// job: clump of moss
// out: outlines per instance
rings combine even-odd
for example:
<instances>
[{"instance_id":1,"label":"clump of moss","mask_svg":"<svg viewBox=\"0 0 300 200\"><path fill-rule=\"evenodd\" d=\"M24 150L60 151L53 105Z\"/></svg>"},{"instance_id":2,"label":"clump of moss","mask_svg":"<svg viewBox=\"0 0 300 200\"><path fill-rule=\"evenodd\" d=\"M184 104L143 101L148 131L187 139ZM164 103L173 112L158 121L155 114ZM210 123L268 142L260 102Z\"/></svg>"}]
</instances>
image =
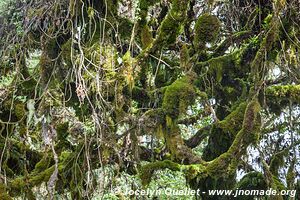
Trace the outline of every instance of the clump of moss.
<instances>
[{"instance_id":1,"label":"clump of moss","mask_svg":"<svg viewBox=\"0 0 300 200\"><path fill-rule=\"evenodd\" d=\"M279 178L273 175L272 178L273 184L270 186L273 188L277 190L277 191L281 191L286 189L285 185L281 182Z\"/></svg>"},{"instance_id":2,"label":"clump of moss","mask_svg":"<svg viewBox=\"0 0 300 200\"><path fill-rule=\"evenodd\" d=\"M14 106L14 112L18 120L21 120L25 115L25 107L23 103L21 102L16 102Z\"/></svg>"},{"instance_id":3,"label":"clump of moss","mask_svg":"<svg viewBox=\"0 0 300 200\"><path fill-rule=\"evenodd\" d=\"M194 101L196 96L196 92L194 87L192 78L188 76L179 79L174 82L169 86L167 88L164 95L162 107L167 115L173 119L177 119L179 115L185 112L189 105L193 104Z\"/></svg>"},{"instance_id":4,"label":"clump of moss","mask_svg":"<svg viewBox=\"0 0 300 200\"><path fill-rule=\"evenodd\" d=\"M194 43L195 41L195 46L201 49L202 48L204 48L206 43L211 43L215 41L218 35L220 30L221 24L219 20L216 16L206 13L206 14L201 15L196 22L195 27L195 36Z\"/></svg>"},{"instance_id":5,"label":"clump of moss","mask_svg":"<svg viewBox=\"0 0 300 200\"><path fill-rule=\"evenodd\" d=\"M252 143L257 139L257 133L261 125L261 122L259 112L261 108L259 103L257 99L254 99L249 102L245 111L243 123L242 128L236 135L234 140L232 144L226 153L221 154L220 156L215 159L211 161L207 167L208 173L212 176L217 178L225 175L228 171L229 168L232 173L234 169L236 169L238 163L238 159L244 154L248 146Z\"/></svg>"},{"instance_id":6,"label":"clump of moss","mask_svg":"<svg viewBox=\"0 0 300 200\"><path fill-rule=\"evenodd\" d=\"M45 154L45 155L37 164L36 162L35 169L34 167L33 173L38 173L43 171L49 167L51 161L51 157L48 156L50 155Z\"/></svg>"},{"instance_id":7,"label":"clump of moss","mask_svg":"<svg viewBox=\"0 0 300 200\"><path fill-rule=\"evenodd\" d=\"M183 71L188 71L190 69L190 65L189 61L190 59L189 52L188 48L186 44L184 44L181 49L180 54L180 66Z\"/></svg>"},{"instance_id":8,"label":"clump of moss","mask_svg":"<svg viewBox=\"0 0 300 200\"><path fill-rule=\"evenodd\" d=\"M143 47L144 48L148 47L152 42L153 40L150 30L149 26L147 25L146 25L142 28L141 35L141 40Z\"/></svg>"}]
</instances>

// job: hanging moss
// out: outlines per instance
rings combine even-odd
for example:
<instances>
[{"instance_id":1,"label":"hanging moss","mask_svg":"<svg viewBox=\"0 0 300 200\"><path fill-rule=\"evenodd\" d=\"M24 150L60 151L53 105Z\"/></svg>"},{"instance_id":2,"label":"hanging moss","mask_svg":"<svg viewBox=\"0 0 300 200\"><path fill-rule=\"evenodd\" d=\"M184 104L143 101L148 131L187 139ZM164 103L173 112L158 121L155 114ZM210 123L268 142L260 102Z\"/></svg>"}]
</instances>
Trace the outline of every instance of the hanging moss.
<instances>
[{"instance_id":1,"label":"hanging moss","mask_svg":"<svg viewBox=\"0 0 300 200\"><path fill-rule=\"evenodd\" d=\"M206 14L201 15L196 22L195 27L195 35L194 42L195 46L199 49L203 49L204 48L206 43L211 43L215 41L219 33L221 24L219 20L216 16L206 13Z\"/></svg>"}]
</instances>

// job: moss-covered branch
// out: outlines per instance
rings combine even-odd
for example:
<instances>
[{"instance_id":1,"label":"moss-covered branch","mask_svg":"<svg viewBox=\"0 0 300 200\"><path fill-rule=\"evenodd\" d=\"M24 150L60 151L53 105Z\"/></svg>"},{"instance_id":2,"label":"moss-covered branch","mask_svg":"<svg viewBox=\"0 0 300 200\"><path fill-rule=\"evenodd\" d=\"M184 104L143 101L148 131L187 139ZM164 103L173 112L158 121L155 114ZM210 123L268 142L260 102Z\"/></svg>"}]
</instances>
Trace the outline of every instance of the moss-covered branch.
<instances>
[{"instance_id":1,"label":"moss-covered branch","mask_svg":"<svg viewBox=\"0 0 300 200\"><path fill-rule=\"evenodd\" d=\"M300 85L277 85L275 86L270 86L266 88L266 94L267 98L271 101L282 100L289 100L296 103L300 104Z\"/></svg>"},{"instance_id":2,"label":"moss-covered branch","mask_svg":"<svg viewBox=\"0 0 300 200\"><path fill-rule=\"evenodd\" d=\"M190 175L191 170L195 172L191 174L193 174L190 178L194 178L198 176L201 180L209 176L217 179L218 178L234 173L241 157L245 152L247 148L251 143L255 143L257 139L257 134L260 128L260 124L261 124L259 115L260 109L260 105L256 99L249 101L243 119L242 128L237 134L233 142L228 151L220 155L220 156L209 162L202 162L198 164L192 165L187 165L184 167ZM162 162L158 162L154 164L145 165L145 172L143 168L143 173L147 172L146 175L145 183L148 183L153 172L154 171L160 169L168 168L166 163ZM180 168L177 163L174 168L175 170L179 170Z\"/></svg>"},{"instance_id":3,"label":"moss-covered branch","mask_svg":"<svg viewBox=\"0 0 300 200\"><path fill-rule=\"evenodd\" d=\"M141 52L137 59L141 62L143 62L151 53L156 52L156 51L174 43L181 30L181 28L186 17L187 8L188 8L189 1L177 0L173 0L172 3L171 8L158 29L157 34L155 38L152 43L148 44L147 48Z\"/></svg>"}]
</instances>

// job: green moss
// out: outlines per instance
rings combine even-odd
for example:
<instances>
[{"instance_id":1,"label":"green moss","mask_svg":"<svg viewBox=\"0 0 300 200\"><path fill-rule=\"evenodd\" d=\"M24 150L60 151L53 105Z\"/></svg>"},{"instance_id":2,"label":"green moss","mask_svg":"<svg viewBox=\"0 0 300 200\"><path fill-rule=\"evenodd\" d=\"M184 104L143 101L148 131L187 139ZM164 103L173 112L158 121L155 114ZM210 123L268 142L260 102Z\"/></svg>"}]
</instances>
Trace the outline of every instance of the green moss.
<instances>
[{"instance_id":1,"label":"green moss","mask_svg":"<svg viewBox=\"0 0 300 200\"><path fill-rule=\"evenodd\" d=\"M151 33L148 25L146 25L142 28L141 35L141 40L143 47L144 48L148 47L153 41L152 35Z\"/></svg>"},{"instance_id":2,"label":"green moss","mask_svg":"<svg viewBox=\"0 0 300 200\"><path fill-rule=\"evenodd\" d=\"M12 190L12 194L16 195L21 194L22 191L26 188L26 184L23 177L17 177L19 178L15 178L10 184L10 189Z\"/></svg>"},{"instance_id":3,"label":"green moss","mask_svg":"<svg viewBox=\"0 0 300 200\"><path fill-rule=\"evenodd\" d=\"M186 44L184 44L181 49L180 54L180 66L182 70L182 71L186 71L186 72L190 69L190 65L189 63L190 59L189 52L188 48Z\"/></svg>"},{"instance_id":4,"label":"green moss","mask_svg":"<svg viewBox=\"0 0 300 200\"><path fill-rule=\"evenodd\" d=\"M142 183L145 187L146 186L150 183L153 173L157 170L169 169L175 171L179 171L181 170L181 166L180 165L169 160L164 160L166 161L159 161L147 164L141 167L139 175L142 181Z\"/></svg>"},{"instance_id":5,"label":"green moss","mask_svg":"<svg viewBox=\"0 0 300 200\"><path fill-rule=\"evenodd\" d=\"M279 22L277 18L277 16L273 16L271 21L270 23L270 27L272 28L269 28L265 36L260 44L260 47L256 54L254 59L251 64L251 76L254 82L261 80L261 78L260 76L265 73L261 73L261 72L263 68L263 63L265 60L266 51L267 52L273 52L271 51L276 41L278 40ZM272 56L275 58L277 57Z\"/></svg>"},{"instance_id":6,"label":"green moss","mask_svg":"<svg viewBox=\"0 0 300 200\"><path fill-rule=\"evenodd\" d=\"M273 175L278 176L279 172L279 169L285 165L284 157L287 156L288 153L289 152L288 151L284 151L284 150L279 152L274 155L273 156L270 163L270 170Z\"/></svg>"},{"instance_id":7,"label":"green moss","mask_svg":"<svg viewBox=\"0 0 300 200\"><path fill-rule=\"evenodd\" d=\"M72 65L71 55L72 45L72 41L70 38L66 43L61 46L61 55L67 66L71 67Z\"/></svg>"},{"instance_id":8,"label":"green moss","mask_svg":"<svg viewBox=\"0 0 300 200\"><path fill-rule=\"evenodd\" d=\"M221 177L225 177L229 174L227 174L229 165L232 160L234 156L234 155L228 152L225 152L215 159L209 162L207 168L206 166L207 172L210 177L217 179Z\"/></svg>"},{"instance_id":9,"label":"green moss","mask_svg":"<svg viewBox=\"0 0 300 200\"><path fill-rule=\"evenodd\" d=\"M207 171L205 166L204 165L196 164L191 164L193 165L184 166L184 168L183 168L185 172L188 179L191 180L196 178L198 179L202 179L207 177Z\"/></svg>"},{"instance_id":10,"label":"green moss","mask_svg":"<svg viewBox=\"0 0 300 200\"><path fill-rule=\"evenodd\" d=\"M170 116L172 119L176 119L181 114L185 113L189 105L193 104L195 99L196 93L195 89L193 85L193 78L189 77L190 76L186 76L177 80L169 86L167 88L164 95L162 107L166 114Z\"/></svg>"},{"instance_id":11,"label":"green moss","mask_svg":"<svg viewBox=\"0 0 300 200\"><path fill-rule=\"evenodd\" d=\"M260 120L259 113L261 109L261 107L257 99L254 99L248 104L246 110L243 123L243 128L245 132L244 134L253 134L253 130L256 130L257 126L260 126Z\"/></svg>"},{"instance_id":12,"label":"green moss","mask_svg":"<svg viewBox=\"0 0 300 200\"><path fill-rule=\"evenodd\" d=\"M12 192L12 194L17 195L22 194L27 187L31 188L31 187L39 185L44 182L48 181L54 170L54 166L51 167L47 169L42 172L38 173L34 175L32 174L28 177L19 177L14 179L9 185Z\"/></svg>"},{"instance_id":13,"label":"green moss","mask_svg":"<svg viewBox=\"0 0 300 200\"><path fill-rule=\"evenodd\" d=\"M267 190L268 188L263 174L259 172L253 171L255 172L250 172L247 174L237 183L236 188L240 190ZM254 196L238 196L237 199L244 200L250 200L254 199Z\"/></svg>"},{"instance_id":14,"label":"green moss","mask_svg":"<svg viewBox=\"0 0 300 200\"><path fill-rule=\"evenodd\" d=\"M0 184L0 200L12 200L12 198L7 194L7 190L5 185L1 183Z\"/></svg>"},{"instance_id":15,"label":"green moss","mask_svg":"<svg viewBox=\"0 0 300 200\"><path fill-rule=\"evenodd\" d=\"M277 190L278 191L286 190L286 188L282 182L281 182L279 178L273 175L272 177L273 183L271 186L273 188Z\"/></svg>"},{"instance_id":16,"label":"green moss","mask_svg":"<svg viewBox=\"0 0 300 200\"><path fill-rule=\"evenodd\" d=\"M255 172L250 172L245 175L237 184L236 188L240 189L251 190L266 190L267 188L267 184L262 173L254 171Z\"/></svg>"},{"instance_id":17,"label":"green moss","mask_svg":"<svg viewBox=\"0 0 300 200\"><path fill-rule=\"evenodd\" d=\"M51 161L51 157L46 153L45 154L41 160L36 164L34 169L33 172L34 173L38 173L43 171L49 167Z\"/></svg>"},{"instance_id":18,"label":"green moss","mask_svg":"<svg viewBox=\"0 0 300 200\"><path fill-rule=\"evenodd\" d=\"M205 148L203 154L203 158L207 161L208 161L212 160L228 150L232 143L237 133L241 130L244 117L244 115L247 104L246 102L241 102L237 107L232 109L231 113L221 121L220 121L213 126L210 132L210 136L209 139L208 144Z\"/></svg>"},{"instance_id":19,"label":"green moss","mask_svg":"<svg viewBox=\"0 0 300 200\"><path fill-rule=\"evenodd\" d=\"M32 187L40 184L44 182L47 182L51 176L54 170L54 166L51 167L36 175L30 177L29 179L29 183L30 187Z\"/></svg>"},{"instance_id":20,"label":"green moss","mask_svg":"<svg viewBox=\"0 0 300 200\"><path fill-rule=\"evenodd\" d=\"M275 86L271 86L266 89L266 95L271 99L269 100L287 99L297 103L300 104L300 85L279 85Z\"/></svg>"},{"instance_id":21,"label":"green moss","mask_svg":"<svg viewBox=\"0 0 300 200\"><path fill-rule=\"evenodd\" d=\"M173 0L171 9L168 13L167 15L162 22L159 28L157 38L156 38L154 46L157 47L161 48L168 45L173 44L176 40L177 36L178 36L182 29L182 25L185 19L189 1L177 0Z\"/></svg>"},{"instance_id":22,"label":"green moss","mask_svg":"<svg viewBox=\"0 0 300 200\"><path fill-rule=\"evenodd\" d=\"M196 22L195 27L195 36L194 40L195 46L199 49L200 49L204 48L206 43L211 43L215 41L219 33L221 24L219 20L216 16L206 13L206 14L201 15Z\"/></svg>"},{"instance_id":23,"label":"green moss","mask_svg":"<svg viewBox=\"0 0 300 200\"><path fill-rule=\"evenodd\" d=\"M249 70L246 65L242 66L241 67L240 59L242 58L240 58L243 52L239 50L229 54L223 55L225 56L214 57L208 60L209 61L199 62L197 63L194 68L195 72L198 74L206 73L206 74L214 79L216 83L221 83L224 87L237 78L243 77Z\"/></svg>"},{"instance_id":24,"label":"green moss","mask_svg":"<svg viewBox=\"0 0 300 200\"><path fill-rule=\"evenodd\" d=\"M18 119L19 120L21 120L25 115L25 107L24 103L20 102L15 102L14 108L14 112L16 116Z\"/></svg>"},{"instance_id":25,"label":"green moss","mask_svg":"<svg viewBox=\"0 0 300 200\"><path fill-rule=\"evenodd\" d=\"M242 155L246 152L247 147L252 143L255 143L257 138L257 133L260 128L261 124L261 120L259 116L259 112L261 108L259 103L257 99L252 99L248 104L244 115L244 119L242 125L242 129L238 133L228 151L222 154L214 160L210 161L207 167L208 172L210 176L218 178L224 176L228 171L233 171L237 168L238 161Z\"/></svg>"},{"instance_id":26,"label":"green moss","mask_svg":"<svg viewBox=\"0 0 300 200\"><path fill-rule=\"evenodd\" d=\"M234 110L223 120L218 123L217 124L216 126L220 128L225 132L227 132L231 134L232 135L236 135L236 133L240 130L244 116L245 111L247 104L246 102L243 102Z\"/></svg>"}]
</instances>

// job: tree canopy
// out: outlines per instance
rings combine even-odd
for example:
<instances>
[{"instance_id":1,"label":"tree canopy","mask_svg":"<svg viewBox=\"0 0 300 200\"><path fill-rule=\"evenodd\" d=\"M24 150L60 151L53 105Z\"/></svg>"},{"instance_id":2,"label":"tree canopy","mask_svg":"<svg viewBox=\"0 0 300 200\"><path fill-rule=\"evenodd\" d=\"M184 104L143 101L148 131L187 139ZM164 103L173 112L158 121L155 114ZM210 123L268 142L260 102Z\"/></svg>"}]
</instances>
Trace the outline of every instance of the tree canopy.
<instances>
[{"instance_id":1,"label":"tree canopy","mask_svg":"<svg viewBox=\"0 0 300 200\"><path fill-rule=\"evenodd\" d=\"M128 175L138 182L137 187L148 187L151 182L157 181L154 175L167 169L169 173L177 172L181 174L190 188L206 191L212 189L253 189L300 190L299 167L299 137L300 69L299 65L300 31L300 2L295 0L137 0L13 0L1 5L0 24L0 199L9 199L21 197L29 199L38 199L43 188L46 198L89 199L98 194L103 196L116 186L116 178ZM230 197L218 197L202 194L196 199L230 199ZM127 198L119 191L113 198ZM288 199L281 195L268 198L275 199Z\"/></svg>"}]
</instances>

